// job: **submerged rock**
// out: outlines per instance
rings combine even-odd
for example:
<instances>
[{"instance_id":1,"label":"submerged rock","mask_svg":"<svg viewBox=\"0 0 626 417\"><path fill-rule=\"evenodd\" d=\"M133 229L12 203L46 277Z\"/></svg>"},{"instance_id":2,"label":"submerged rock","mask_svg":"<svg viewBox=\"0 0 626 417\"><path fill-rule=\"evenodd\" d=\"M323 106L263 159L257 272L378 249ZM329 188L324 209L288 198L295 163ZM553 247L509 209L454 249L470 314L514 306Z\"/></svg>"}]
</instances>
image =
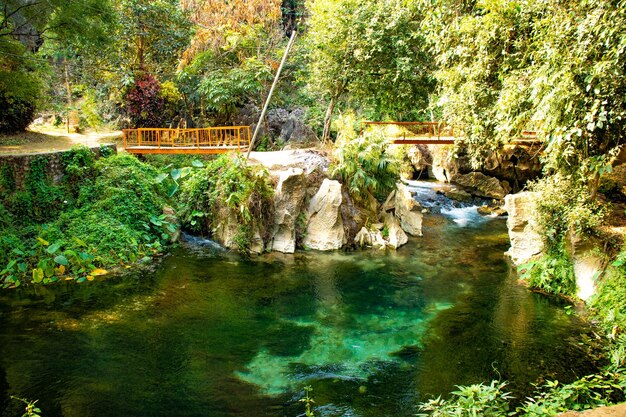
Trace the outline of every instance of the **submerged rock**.
<instances>
[{"instance_id":1,"label":"submerged rock","mask_svg":"<svg viewBox=\"0 0 626 417\"><path fill-rule=\"evenodd\" d=\"M532 192L523 192L505 196L505 209L509 215L507 220L508 232L511 244L510 248L506 253L510 258L514 264L518 266L527 262L542 253L544 249L544 244L541 236L539 233L539 228L533 216L535 211L535 202L539 194Z\"/></svg>"},{"instance_id":2,"label":"submerged rock","mask_svg":"<svg viewBox=\"0 0 626 417\"><path fill-rule=\"evenodd\" d=\"M499 199L503 199L511 190L510 186L505 182L501 182L496 178L487 176L479 172L473 172L463 175L458 175L454 177L453 182L467 189L474 195L479 197Z\"/></svg>"},{"instance_id":3,"label":"submerged rock","mask_svg":"<svg viewBox=\"0 0 626 417\"><path fill-rule=\"evenodd\" d=\"M456 201L468 203L472 201L473 198L471 194L463 190L459 190L459 189L454 188L452 189L444 192L443 194L448 198Z\"/></svg>"},{"instance_id":4,"label":"submerged rock","mask_svg":"<svg viewBox=\"0 0 626 417\"><path fill-rule=\"evenodd\" d=\"M325 179L320 188L316 194L309 203L307 213L307 230L303 243L306 248L325 251L340 249L347 241L345 236L340 207L342 203L342 186L338 181Z\"/></svg>"}]
</instances>

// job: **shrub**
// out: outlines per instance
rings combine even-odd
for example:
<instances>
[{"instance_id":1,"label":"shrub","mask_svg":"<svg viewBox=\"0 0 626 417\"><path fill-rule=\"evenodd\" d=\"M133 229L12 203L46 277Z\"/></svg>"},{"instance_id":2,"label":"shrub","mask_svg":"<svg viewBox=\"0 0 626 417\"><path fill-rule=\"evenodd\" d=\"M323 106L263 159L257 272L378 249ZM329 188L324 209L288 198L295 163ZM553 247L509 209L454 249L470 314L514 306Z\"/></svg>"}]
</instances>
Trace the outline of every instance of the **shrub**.
<instances>
[{"instance_id":1,"label":"shrub","mask_svg":"<svg viewBox=\"0 0 626 417\"><path fill-rule=\"evenodd\" d=\"M130 119L133 127L161 127L165 106L165 102L161 92L161 86L156 78L148 73L141 73L136 78L134 83L124 96L126 113Z\"/></svg>"},{"instance_id":2,"label":"shrub","mask_svg":"<svg viewBox=\"0 0 626 417\"><path fill-rule=\"evenodd\" d=\"M355 133L352 117L349 116L340 121L338 137L333 155L333 161L330 168L331 175L341 181L347 186L352 197L359 202L365 200L368 192L382 202L395 187L405 166L401 153L392 151L382 132L367 132L359 136Z\"/></svg>"},{"instance_id":3,"label":"shrub","mask_svg":"<svg viewBox=\"0 0 626 417\"><path fill-rule=\"evenodd\" d=\"M204 169L196 170L182 186L179 198L180 204L179 213L183 226L194 232L212 235L217 228L225 223L228 218L235 219L240 226L235 240L241 253L247 253L255 231L261 232L265 241L269 238L269 228L273 213L273 190L268 181L267 172L260 167L247 165L246 161L240 156L233 157L222 156L207 164Z\"/></svg>"},{"instance_id":4,"label":"shrub","mask_svg":"<svg viewBox=\"0 0 626 417\"><path fill-rule=\"evenodd\" d=\"M607 333L613 334L618 330L626 330L626 297L623 296L626 292L626 247L607 270L599 282L596 294L591 301L591 306L594 312L594 316L599 319L600 324Z\"/></svg>"},{"instance_id":5,"label":"shrub","mask_svg":"<svg viewBox=\"0 0 626 417\"><path fill-rule=\"evenodd\" d=\"M3 233L0 239L0 283L4 286L17 286L29 280L46 283L68 276L78 280L90 279L97 268L130 263L159 251L168 240L174 226L165 221L162 212L165 201L163 187L156 182L157 170L129 155L119 155L94 161L91 151L86 148L77 148L67 154L63 160L67 173L64 187L57 187L61 198L68 198L61 190L76 192L74 200L71 204L64 205L56 219L43 225L40 217L31 215L28 228L20 228L18 233ZM42 204L36 200L40 197L40 188L46 186L40 164L36 159L25 189L15 193L7 199L12 204L4 215L0 205L0 221L9 223L27 211ZM52 220L49 215L45 220Z\"/></svg>"},{"instance_id":6,"label":"shrub","mask_svg":"<svg viewBox=\"0 0 626 417\"><path fill-rule=\"evenodd\" d=\"M11 133L24 131L34 119L35 111L35 103L11 97L0 93L0 122L0 133Z\"/></svg>"},{"instance_id":7,"label":"shrub","mask_svg":"<svg viewBox=\"0 0 626 417\"><path fill-rule=\"evenodd\" d=\"M538 223L542 230L548 246L557 246L570 230L582 236L592 234L601 223L606 211L602 208L597 200L592 197L584 182L572 175L555 174L540 180L531 185L531 189L541 194L537 201Z\"/></svg>"},{"instance_id":8,"label":"shrub","mask_svg":"<svg viewBox=\"0 0 626 417\"><path fill-rule=\"evenodd\" d=\"M576 282L573 265L566 250L564 241L557 245L548 246L547 252L540 258L519 267L524 271L521 278L526 279L530 287L537 289L550 294L572 296L576 294Z\"/></svg>"},{"instance_id":9,"label":"shrub","mask_svg":"<svg viewBox=\"0 0 626 417\"><path fill-rule=\"evenodd\" d=\"M490 417L500 417L508 414L509 406L508 401L512 398L509 393L502 391L507 384L496 381L492 381L490 385L477 384L468 386L458 386L458 390L453 392L450 399L445 400L440 397L431 400L421 405L419 411L426 411L431 413L417 414L422 416L447 417L471 417L475 416Z\"/></svg>"}]
</instances>

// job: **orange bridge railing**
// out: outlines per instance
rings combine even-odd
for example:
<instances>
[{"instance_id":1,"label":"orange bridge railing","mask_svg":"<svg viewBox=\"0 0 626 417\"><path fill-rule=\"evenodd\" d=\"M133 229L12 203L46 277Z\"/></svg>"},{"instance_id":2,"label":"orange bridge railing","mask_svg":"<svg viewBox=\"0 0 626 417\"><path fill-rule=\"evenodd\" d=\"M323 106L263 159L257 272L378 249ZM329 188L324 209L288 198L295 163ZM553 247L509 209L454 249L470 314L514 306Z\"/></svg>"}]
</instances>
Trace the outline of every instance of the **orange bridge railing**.
<instances>
[{"instance_id":1,"label":"orange bridge railing","mask_svg":"<svg viewBox=\"0 0 626 417\"><path fill-rule=\"evenodd\" d=\"M237 151L241 152L248 149L251 137L250 126L229 126L225 127L219 127L184 129L170 128L151 128L123 129L124 148L127 152L139 154L211 154Z\"/></svg>"}]
</instances>

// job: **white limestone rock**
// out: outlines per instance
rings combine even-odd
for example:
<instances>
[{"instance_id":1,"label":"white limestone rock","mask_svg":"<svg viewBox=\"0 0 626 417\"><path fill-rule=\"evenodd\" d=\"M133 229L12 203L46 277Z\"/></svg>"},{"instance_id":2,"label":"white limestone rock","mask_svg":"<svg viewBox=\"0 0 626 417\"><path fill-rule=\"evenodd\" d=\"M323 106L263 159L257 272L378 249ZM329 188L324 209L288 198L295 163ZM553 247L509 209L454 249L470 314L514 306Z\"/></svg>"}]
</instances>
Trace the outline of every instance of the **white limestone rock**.
<instances>
[{"instance_id":1,"label":"white limestone rock","mask_svg":"<svg viewBox=\"0 0 626 417\"><path fill-rule=\"evenodd\" d=\"M523 192L515 194L510 194L505 197L505 209L509 215L507 220L508 232L511 244L510 248L505 254L510 257L514 265L518 266L527 262L541 254L544 249L544 244L541 236L539 233L539 228L533 216L535 209L535 202L538 197L537 193L531 192Z\"/></svg>"},{"instance_id":2,"label":"white limestone rock","mask_svg":"<svg viewBox=\"0 0 626 417\"><path fill-rule=\"evenodd\" d=\"M272 250L284 253L294 253L296 248L296 224L298 216L303 208L306 192L306 180L303 169L299 168L291 168L280 173L274 199L275 205L275 210L274 227L271 248Z\"/></svg>"},{"instance_id":3,"label":"white limestone rock","mask_svg":"<svg viewBox=\"0 0 626 417\"><path fill-rule=\"evenodd\" d=\"M345 236L342 218L340 208L342 201L342 188L339 182L334 180L324 179L324 180L318 191L309 203L307 213L307 228L306 235L303 241L305 248L326 251L340 249L347 241Z\"/></svg>"}]
</instances>

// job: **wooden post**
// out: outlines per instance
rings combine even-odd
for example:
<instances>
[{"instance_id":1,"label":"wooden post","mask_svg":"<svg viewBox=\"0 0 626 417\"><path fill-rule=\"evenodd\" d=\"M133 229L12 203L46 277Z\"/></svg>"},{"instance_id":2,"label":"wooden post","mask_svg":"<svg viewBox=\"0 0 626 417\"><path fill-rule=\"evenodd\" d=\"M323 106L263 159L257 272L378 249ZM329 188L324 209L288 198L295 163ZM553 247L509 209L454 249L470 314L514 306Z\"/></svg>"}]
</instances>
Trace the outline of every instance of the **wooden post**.
<instances>
[{"instance_id":1,"label":"wooden post","mask_svg":"<svg viewBox=\"0 0 626 417\"><path fill-rule=\"evenodd\" d=\"M295 40L297 32L294 30L292 32L290 40L287 46L274 80L262 111L253 135L249 145L248 151L246 155L246 160L248 160L252 149L254 145L257 136L260 130L261 125L267 111L267 109L275 88L277 84L283 67L285 63L290 50Z\"/></svg>"},{"instance_id":2,"label":"wooden post","mask_svg":"<svg viewBox=\"0 0 626 417\"><path fill-rule=\"evenodd\" d=\"M141 128L137 129L138 145L139 146L141 146L141 129L139 129Z\"/></svg>"}]
</instances>

